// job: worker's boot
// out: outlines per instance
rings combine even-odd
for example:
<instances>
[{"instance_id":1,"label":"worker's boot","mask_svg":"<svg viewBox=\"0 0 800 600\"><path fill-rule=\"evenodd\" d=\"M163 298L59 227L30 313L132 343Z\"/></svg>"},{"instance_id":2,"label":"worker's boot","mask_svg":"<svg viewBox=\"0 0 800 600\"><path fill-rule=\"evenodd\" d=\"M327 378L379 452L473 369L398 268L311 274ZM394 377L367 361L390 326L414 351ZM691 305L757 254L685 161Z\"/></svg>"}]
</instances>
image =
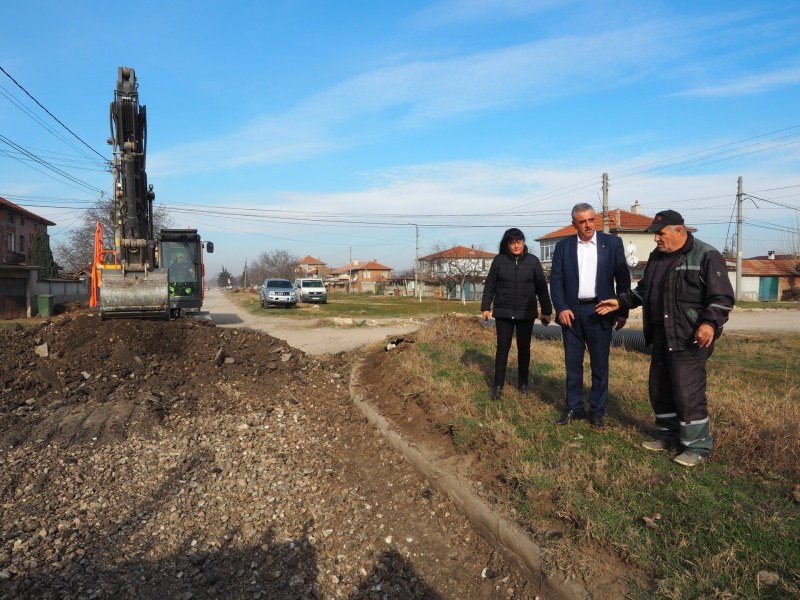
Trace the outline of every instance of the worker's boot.
<instances>
[{"instance_id":1,"label":"worker's boot","mask_svg":"<svg viewBox=\"0 0 800 600\"><path fill-rule=\"evenodd\" d=\"M490 398L493 400L498 400L501 398L502 392L502 386L493 386L491 389L490 394Z\"/></svg>"}]
</instances>

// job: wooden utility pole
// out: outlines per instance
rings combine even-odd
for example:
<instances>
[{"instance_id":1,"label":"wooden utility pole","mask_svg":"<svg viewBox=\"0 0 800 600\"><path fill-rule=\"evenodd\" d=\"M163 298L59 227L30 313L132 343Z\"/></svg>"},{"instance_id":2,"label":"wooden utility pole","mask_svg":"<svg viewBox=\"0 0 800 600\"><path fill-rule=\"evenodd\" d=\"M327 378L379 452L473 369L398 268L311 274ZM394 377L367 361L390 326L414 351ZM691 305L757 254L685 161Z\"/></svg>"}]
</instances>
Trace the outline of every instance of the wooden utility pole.
<instances>
[{"instance_id":1,"label":"wooden utility pole","mask_svg":"<svg viewBox=\"0 0 800 600\"><path fill-rule=\"evenodd\" d=\"M737 302L741 300L742 284L742 259L743 255L742 246L742 231L743 217L742 213L743 201L743 180L741 176L738 179L737 204L737 248L736 269L735 292L735 298Z\"/></svg>"},{"instance_id":2,"label":"wooden utility pole","mask_svg":"<svg viewBox=\"0 0 800 600\"><path fill-rule=\"evenodd\" d=\"M602 188L603 194L602 198L603 224L603 233L609 233L610 228L609 224L610 220L609 218L608 197L608 174L603 172L602 184Z\"/></svg>"}]
</instances>

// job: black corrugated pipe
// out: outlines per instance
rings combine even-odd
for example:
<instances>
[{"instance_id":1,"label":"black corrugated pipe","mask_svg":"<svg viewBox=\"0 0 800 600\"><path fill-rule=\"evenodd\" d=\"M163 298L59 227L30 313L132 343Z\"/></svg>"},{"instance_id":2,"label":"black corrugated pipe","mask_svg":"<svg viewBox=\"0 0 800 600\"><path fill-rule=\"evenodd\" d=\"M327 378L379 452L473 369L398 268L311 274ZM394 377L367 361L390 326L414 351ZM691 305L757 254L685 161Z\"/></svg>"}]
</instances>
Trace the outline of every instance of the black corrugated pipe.
<instances>
[{"instance_id":1,"label":"black corrugated pipe","mask_svg":"<svg viewBox=\"0 0 800 600\"><path fill-rule=\"evenodd\" d=\"M645 343L644 334L642 330L634 329L621 329L612 332L612 345L616 347L622 347L630 351L636 351L646 354L650 354L650 348ZM533 334L537 339L548 340L561 340L561 327L553 324L546 326L538 323L534 325Z\"/></svg>"},{"instance_id":2,"label":"black corrugated pipe","mask_svg":"<svg viewBox=\"0 0 800 600\"><path fill-rule=\"evenodd\" d=\"M650 347L645 344L643 331L638 329L623 329L613 331L612 336L612 345L616 347L622 347L629 351L634 351L646 354L650 354ZM560 326L552 324L547 326L538 323L533 326L533 334L536 339L553 341L562 339L561 330ZM494 327L494 320L491 319L484 324L490 327Z\"/></svg>"}]
</instances>

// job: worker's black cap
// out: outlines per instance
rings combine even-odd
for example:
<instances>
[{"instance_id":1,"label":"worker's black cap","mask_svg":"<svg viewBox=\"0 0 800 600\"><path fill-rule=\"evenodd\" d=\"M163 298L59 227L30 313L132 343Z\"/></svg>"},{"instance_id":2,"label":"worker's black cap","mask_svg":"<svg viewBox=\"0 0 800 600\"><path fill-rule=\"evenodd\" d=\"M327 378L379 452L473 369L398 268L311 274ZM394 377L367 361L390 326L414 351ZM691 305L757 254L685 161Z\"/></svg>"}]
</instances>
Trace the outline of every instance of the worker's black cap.
<instances>
[{"instance_id":1,"label":"worker's black cap","mask_svg":"<svg viewBox=\"0 0 800 600\"><path fill-rule=\"evenodd\" d=\"M671 210L666 210L657 213L651 225L645 230L648 232L660 232L664 227L672 225L684 225L684 219L678 212Z\"/></svg>"}]
</instances>

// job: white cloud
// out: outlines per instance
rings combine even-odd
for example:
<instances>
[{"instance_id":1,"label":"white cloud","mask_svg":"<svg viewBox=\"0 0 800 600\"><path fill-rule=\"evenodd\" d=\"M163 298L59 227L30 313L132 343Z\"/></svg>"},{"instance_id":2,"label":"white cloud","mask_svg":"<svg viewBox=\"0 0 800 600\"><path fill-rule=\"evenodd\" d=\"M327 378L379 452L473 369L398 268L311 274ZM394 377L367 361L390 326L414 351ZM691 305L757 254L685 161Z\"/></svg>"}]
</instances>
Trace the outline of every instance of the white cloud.
<instances>
[{"instance_id":1,"label":"white cloud","mask_svg":"<svg viewBox=\"0 0 800 600\"><path fill-rule=\"evenodd\" d=\"M730 97L765 93L780 88L800 84L800 67L779 69L771 72L747 76L715 85L705 86L679 92L672 95L679 96L704 97Z\"/></svg>"},{"instance_id":2,"label":"white cloud","mask_svg":"<svg viewBox=\"0 0 800 600\"><path fill-rule=\"evenodd\" d=\"M262 116L251 121L247 126L224 137L177 147L148 156L152 176L162 176L202 169L229 168L245 164L264 164L301 159L321 154L342 146L361 145L410 127L417 127L466 114L511 107L534 106L560 97L619 86L642 77L671 55L666 38L673 35L668 27L644 26L589 36L566 36L447 59L413 63L378 69L354 77L308 98L283 114Z\"/></svg>"}]
</instances>

